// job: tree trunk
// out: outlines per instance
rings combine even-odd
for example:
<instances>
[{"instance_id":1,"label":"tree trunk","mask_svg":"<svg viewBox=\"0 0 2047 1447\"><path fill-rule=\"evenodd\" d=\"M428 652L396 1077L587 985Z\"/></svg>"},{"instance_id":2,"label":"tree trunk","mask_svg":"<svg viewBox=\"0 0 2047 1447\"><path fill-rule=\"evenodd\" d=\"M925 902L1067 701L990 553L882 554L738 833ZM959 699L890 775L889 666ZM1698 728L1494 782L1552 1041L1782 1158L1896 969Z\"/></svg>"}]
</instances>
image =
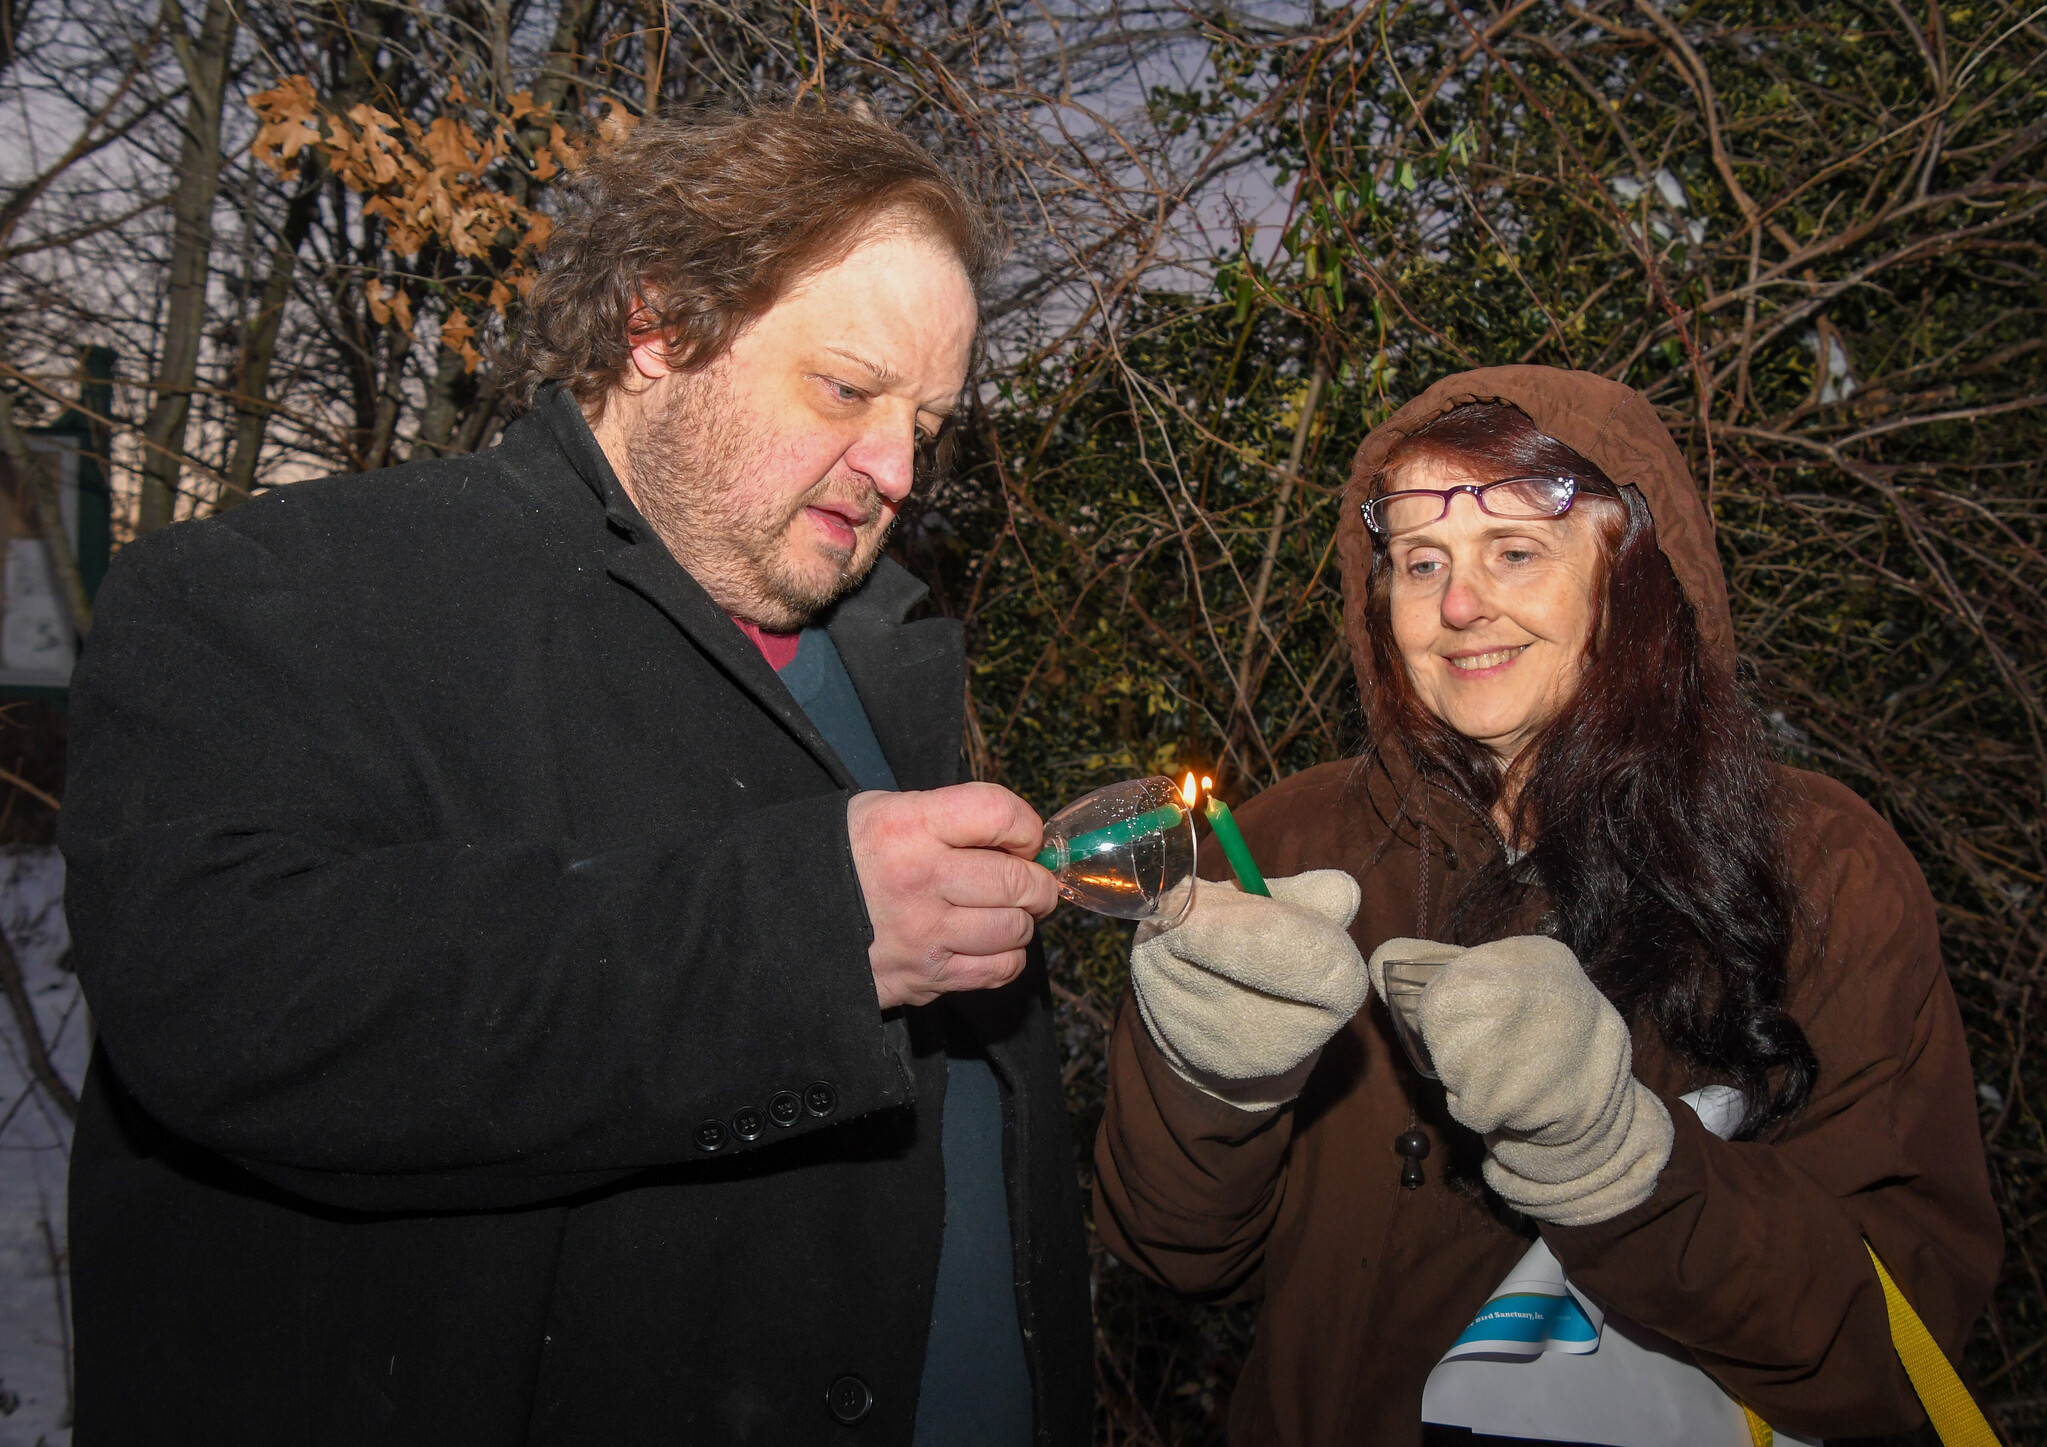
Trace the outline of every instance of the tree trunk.
<instances>
[{"instance_id":1,"label":"tree trunk","mask_svg":"<svg viewBox=\"0 0 2047 1447\"><path fill-rule=\"evenodd\" d=\"M588 40L588 32L597 9L596 0L561 0L546 62L532 92L535 103L545 112L561 105L576 77L576 59Z\"/></svg>"},{"instance_id":2,"label":"tree trunk","mask_svg":"<svg viewBox=\"0 0 2047 1447\"><path fill-rule=\"evenodd\" d=\"M467 455L476 451L488 440L497 421L502 395L493 383L485 382L478 390L478 395L471 404L450 449L451 455Z\"/></svg>"},{"instance_id":3,"label":"tree trunk","mask_svg":"<svg viewBox=\"0 0 2047 1447\"><path fill-rule=\"evenodd\" d=\"M163 344L154 400L144 428L145 449L137 534L151 532L172 520L206 314L208 268L212 241L212 212L218 193L222 163L220 137L226 75L230 64L237 11L230 0L208 0L199 35L191 36L179 0L163 0L162 18L187 82L188 97L176 186L172 200L174 223Z\"/></svg>"},{"instance_id":4,"label":"tree trunk","mask_svg":"<svg viewBox=\"0 0 2047 1447\"><path fill-rule=\"evenodd\" d=\"M530 90L537 110L520 133L529 150L545 143L550 132L547 123L551 112L562 105L577 77L577 58L589 41L589 31L598 13L597 0L559 0L555 27L541 72ZM533 181L522 169L513 176L511 189L515 198L523 205L531 202Z\"/></svg>"},{"instance_id":5,"label":"tree trunk","mask_svg":"<svg viewBox=\"0 0 2047 1447\"><path fill-rule=\"evenodd\" d=\"M237 392L235 440L226 485L215 508L222 512L248 499L252 492L254 478L272 409L268 396L268 379L272 367L285 306L289 298L299 250L319 209L320 181L312 151L302 153L303 181L289 204L283 228L274 247L258 310L244 341Z\"/></svg>"},{"instance_id":6,"label":"tree trunk","mask_svg":"<svg viewBox=\"0 0 2047 1447\"><path fill-rule=\"evenodd\" d=\"M451 444L458 417L463 410L461 394L466 391L473 398L475 388L462 354L442 344L438 349L434 373L429 382L419 428L410 456L413 460L452 455L456 450Z\"/></svg>"},{"instance_id":7,"label":"tree trunk","mask_svg":"<svg viewBox=\"0 0 2047 1447\"><path fill-rule=\"evenodd\" d=\"M411 350L412 338L394 325L389 329L385 347L386 365L382 384L377 399L369 448L363 466L367 472L388 466L399 419L403 409L403 371Z\"/></svg>"}]
</instances>

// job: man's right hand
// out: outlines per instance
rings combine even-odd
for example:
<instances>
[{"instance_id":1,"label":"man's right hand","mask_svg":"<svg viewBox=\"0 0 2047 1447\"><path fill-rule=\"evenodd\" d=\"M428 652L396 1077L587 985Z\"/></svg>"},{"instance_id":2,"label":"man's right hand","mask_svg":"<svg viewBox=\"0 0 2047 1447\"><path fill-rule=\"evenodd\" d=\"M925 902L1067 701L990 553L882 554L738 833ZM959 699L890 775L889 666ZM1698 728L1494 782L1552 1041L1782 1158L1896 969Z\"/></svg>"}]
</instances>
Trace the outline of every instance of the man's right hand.
<instances>
[{"instance_id":1,"label":"man's right hand","mask_svg":"<svg viewBox=\"0 0 2047 1447\"><path fill-rule=\"evenodd\" d=\"M994 988L1008 983L1022 970L1037 918L1049 914L1059 899L1053 875L1032 861L1042 842L1042 821L1023 799L995 784L971 783L928 791L860 793L848 802L848 827L857 873L874 933L870 959L880 1006L922 1005L948 992Z\"/></svg>"}]
</instances>

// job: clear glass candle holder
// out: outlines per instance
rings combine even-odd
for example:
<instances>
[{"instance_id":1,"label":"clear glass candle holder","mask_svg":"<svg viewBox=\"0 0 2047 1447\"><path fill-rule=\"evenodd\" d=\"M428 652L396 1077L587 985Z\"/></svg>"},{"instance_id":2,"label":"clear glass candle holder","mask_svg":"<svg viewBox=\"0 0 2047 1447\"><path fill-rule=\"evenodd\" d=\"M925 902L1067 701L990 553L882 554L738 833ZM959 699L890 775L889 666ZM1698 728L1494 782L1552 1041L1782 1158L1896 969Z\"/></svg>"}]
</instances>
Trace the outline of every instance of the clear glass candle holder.
<instances>
[{"instance_id":1,"label":"clear glass candle holder","mask_svg":"<svg viewBox=\"0 0 2047 1447\"><path fill-rule=\"evenodd\" d=\"M1044 827L1044 845L1036 860L1055 874L1063 898L1082 908L1111 917L1152 922L1166 928L1179 922L1192 902L1196 854L1193 814L1173 780L1158 776L1114 784L1089 794L1060 810Z\"/></svg>"},{"instance_id":2,"label":"clear glass candle holder","mask_svg":"<svg viewBox=\"0 0 2047 1447\"><path fill-rule=\"evenodd\" d=\"M1418 1022L1418 1007L1423 992L1447 962L1404 960L1386 960L1383 965L1384 996L1398 1037L1416 1071L1425 1078L1436 1081L1439 1077Z\"/></svg>"}]
</instances>

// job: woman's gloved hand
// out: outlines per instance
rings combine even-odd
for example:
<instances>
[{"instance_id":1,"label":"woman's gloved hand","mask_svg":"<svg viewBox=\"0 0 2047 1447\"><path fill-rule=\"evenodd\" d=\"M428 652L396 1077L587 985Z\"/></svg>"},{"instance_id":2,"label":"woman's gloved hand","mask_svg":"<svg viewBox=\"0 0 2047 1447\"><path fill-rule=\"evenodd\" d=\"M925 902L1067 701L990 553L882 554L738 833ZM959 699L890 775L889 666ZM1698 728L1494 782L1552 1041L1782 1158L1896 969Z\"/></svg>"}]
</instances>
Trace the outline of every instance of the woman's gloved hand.
<instances>
[{"instance_id":1,"label":"woman's gloved hand","mask_svg":"<svg viewBox=\"0 0 2047 1447\"><path fill-rule=\"evenodd\" d=\"M1137 931L1129 969L1138 1008L1154 1043L1179 1074L1211 1095L1245 1109L1265 1109L1296 1096L1328 1039L1355 1015L1369 993L1365 962L1346 931L1361 902L1358 883L1344 871L1322 870L1268 881L1272 898L1244 894L1230 884L1196 880L1196 898L1181 923L1165 931L1146 924Z\"/></svg>"},{"instance_id":2,"label":"woman's gloved hand","mask_svg":"<svg viewBox=\"0 0 2047 1447\"><path fill-rule=\"evenodd\" d=\"M1373 954L1372 975L1383 996L1381 963L1389 957L1450 960L1420 996L1416 1019L1447 1093L1451 1115L1487 1140L1486 1180L1504 1199L1537 1221L1578 1226L1609 1220L1649 1198L1673 1147L1674 1131L1664 1103L1631 1074L1631 1041L1625 1022L1584 973L1574 953L1555 939L1523 935L1464 950L1423 941L1389 940Z\"/></svg>"}]
</instances>

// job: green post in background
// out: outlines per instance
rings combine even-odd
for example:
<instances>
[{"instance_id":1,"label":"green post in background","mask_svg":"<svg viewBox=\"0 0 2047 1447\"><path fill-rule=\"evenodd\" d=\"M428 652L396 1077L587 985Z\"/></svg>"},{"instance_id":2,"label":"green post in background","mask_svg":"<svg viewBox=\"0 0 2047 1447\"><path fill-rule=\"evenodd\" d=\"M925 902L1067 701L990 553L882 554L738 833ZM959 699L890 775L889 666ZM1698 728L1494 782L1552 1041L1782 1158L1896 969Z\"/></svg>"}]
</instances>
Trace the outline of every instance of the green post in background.
<instances>
[{"instance_id":1,"label":"green post in background","mask_svg":"<svg viewBox=\"0 0 2047 1447\"><path fill-rule=\"evenodd\" d=\"M94 597L109 565L111 552L110 426L115 358L112 348L91 345L82 350L79 401L40 432L73 434L78 438L77 552L81 577L89 600Z\"/></svg>"}]
</instances>

